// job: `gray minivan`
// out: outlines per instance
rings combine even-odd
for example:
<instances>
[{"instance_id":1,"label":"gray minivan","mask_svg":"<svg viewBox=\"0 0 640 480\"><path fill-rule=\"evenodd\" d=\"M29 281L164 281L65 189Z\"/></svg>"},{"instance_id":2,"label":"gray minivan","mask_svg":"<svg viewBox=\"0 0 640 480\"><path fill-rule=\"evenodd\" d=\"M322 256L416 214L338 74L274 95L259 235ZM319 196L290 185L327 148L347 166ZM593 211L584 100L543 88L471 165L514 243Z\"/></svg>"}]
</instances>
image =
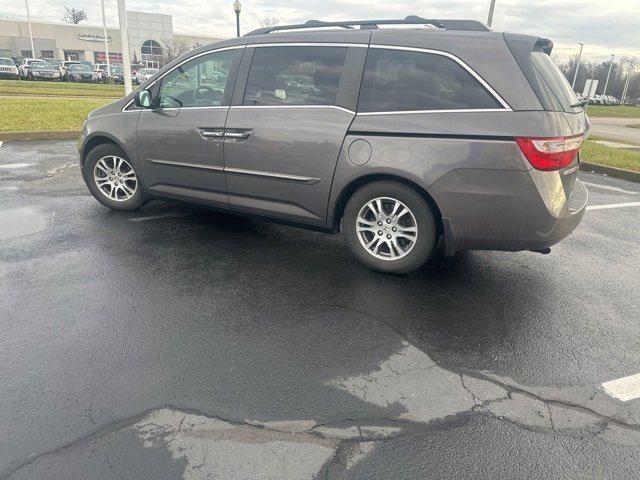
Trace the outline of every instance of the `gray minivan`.
<instances>
[{"instance_id":1,"label":"gray minivan","mask_svg":"<svg viewBox=\"0 0 640 480\"><path fill-rule=\"evenodd\" d=\"M130 96L89 113L79 144L80 164L89 190L102 204L117 210L134 210L153 197L169 198L336 233L342 231L351 250L366 266L382 272L408 272L421 266L440 244L446 256L469 249L549 251L550 247L575 230L586 209L587 191L577 177L580 146L589 128L583 106L549 57L553 45L549 40L527 35L493 32L477 21L410 18L402 20L318 22L260 29L245 36L199 48L165 66Z\"/></svg>"}]
</instances>

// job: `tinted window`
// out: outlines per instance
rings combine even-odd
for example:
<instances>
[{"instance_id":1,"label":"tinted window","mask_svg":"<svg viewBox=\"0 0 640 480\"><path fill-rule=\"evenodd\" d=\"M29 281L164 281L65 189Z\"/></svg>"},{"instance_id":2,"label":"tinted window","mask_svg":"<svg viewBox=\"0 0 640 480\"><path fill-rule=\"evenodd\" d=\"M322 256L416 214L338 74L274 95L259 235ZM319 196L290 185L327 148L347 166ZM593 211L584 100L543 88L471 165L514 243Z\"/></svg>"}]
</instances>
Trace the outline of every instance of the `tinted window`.
<instances>
[{"instance_id":1,"label":"tinted window","mask_svg":"<svg viewBox=\"0 0 640 480\"><path fill-rule=\"evenodd\" d=\"M222 105L225 98L225 94L229 94L230 84L230 71L238 58L241 50L227 50L202 56L189 61L174 69L162 79L159 104L161 108L180 107L206 107ZM146 69L148 74L154 69Z\"/></svg>"},{"instance_id":2,"label":"tinted window","mask_svg":"<svg viewBox=\"0 0 640 480\"><path fill-rule=\"evenodd\" d=\"M342 76L347 51L347 47L309 47L286 46L282 47L263 47L255 48L244 98L244 105L335 105Z\"/></svg>"},{"instance_id":3,"label":"tinted window","mask_svg":"<svg viewBox=\"0 0 640 480\"><path fill-rule=\"evenodd\" d=\"M535 51L531 55L531 59L534 69L534 81L538 84L533 87L538 94L544 97L541 101L550 110L564 111L573 112L581 109L571 108L570 105L575 104L578 99L572 88L564 76L545 52Z\"/></svg>"},{"instance_id":4,"label":"tinted window","mask_svg":"<svg viewBox=\"0 0 640 480\"><path fill-rule=\"evenodd\" d=\"M384 49L370 49L367 56L363 84L360 95L359 112L471 109L503 108L484 87L469 73L457 63L449 58L440 55L408 51Z\"/></svg>"}]
</instances>

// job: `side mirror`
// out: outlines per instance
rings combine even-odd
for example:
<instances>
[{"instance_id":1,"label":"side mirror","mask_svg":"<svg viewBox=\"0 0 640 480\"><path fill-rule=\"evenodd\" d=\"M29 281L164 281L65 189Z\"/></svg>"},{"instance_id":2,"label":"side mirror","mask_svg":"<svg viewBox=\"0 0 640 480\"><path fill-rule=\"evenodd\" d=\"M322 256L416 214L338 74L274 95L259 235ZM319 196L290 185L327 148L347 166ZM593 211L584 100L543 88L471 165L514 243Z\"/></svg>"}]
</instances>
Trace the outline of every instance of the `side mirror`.
<instances>
[{"instance_id":1,"label":"side mirror","mask_svg":"<svg viewBox=\"0 0 640 480\"><path fill-rule=\"evenodd\" d=\"M142 90L139 90L134 93L134 103L137 107L146 108L150 108L152 104L152 97L150 91L146 89Z\"/></svg>"}]
</instances>

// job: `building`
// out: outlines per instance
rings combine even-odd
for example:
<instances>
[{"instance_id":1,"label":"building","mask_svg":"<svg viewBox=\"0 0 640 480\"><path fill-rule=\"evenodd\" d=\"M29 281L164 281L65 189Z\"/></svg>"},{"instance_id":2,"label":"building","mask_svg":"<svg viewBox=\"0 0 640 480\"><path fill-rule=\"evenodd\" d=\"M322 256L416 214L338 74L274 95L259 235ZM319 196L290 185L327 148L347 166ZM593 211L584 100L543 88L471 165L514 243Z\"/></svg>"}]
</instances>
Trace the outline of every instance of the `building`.
<instances>
[{"instance_id":1,"label":"building","mask_svg":"<svg viewBox=\"0 0 640 480\"><path fill-rule=\"evenodd\" d=\"M90 25L31 21L36 58L63 60L85 60L94 63L104 62L106 58L103 27ZM222 38L174 34L172 15L131 11L127 11L129 44L132 63L141 63L149 67L158 67L163 65L163 44L167 41L184 43L188 49L222 40ZM27 21L22 19L9 19L0 17L0 57L33 57ZM122 47L119 29L107 28L109 56L113 63L122 62Z\"/></svg>"}]
</instances>

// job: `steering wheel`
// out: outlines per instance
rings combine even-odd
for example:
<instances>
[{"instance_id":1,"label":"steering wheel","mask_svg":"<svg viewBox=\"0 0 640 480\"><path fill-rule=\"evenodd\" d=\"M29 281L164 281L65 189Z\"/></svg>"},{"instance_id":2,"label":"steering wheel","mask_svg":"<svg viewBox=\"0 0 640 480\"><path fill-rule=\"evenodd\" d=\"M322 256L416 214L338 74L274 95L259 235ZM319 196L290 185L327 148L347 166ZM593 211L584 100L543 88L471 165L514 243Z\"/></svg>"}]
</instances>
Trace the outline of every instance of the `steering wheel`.
<instances>
[{"instance_id":1,"label":"steering wheel","mask_svg":"<svg viewBox=\"0 0 640 480\"><path fill-rule=\"evenodd\" d=\"M196 88L193 93L193 99L196 104L205 103L209 103L213 101L217 101L219 102L222 98L222 92L214 89L208 86L203 85Z\"/></svg>"}]
</instances>

